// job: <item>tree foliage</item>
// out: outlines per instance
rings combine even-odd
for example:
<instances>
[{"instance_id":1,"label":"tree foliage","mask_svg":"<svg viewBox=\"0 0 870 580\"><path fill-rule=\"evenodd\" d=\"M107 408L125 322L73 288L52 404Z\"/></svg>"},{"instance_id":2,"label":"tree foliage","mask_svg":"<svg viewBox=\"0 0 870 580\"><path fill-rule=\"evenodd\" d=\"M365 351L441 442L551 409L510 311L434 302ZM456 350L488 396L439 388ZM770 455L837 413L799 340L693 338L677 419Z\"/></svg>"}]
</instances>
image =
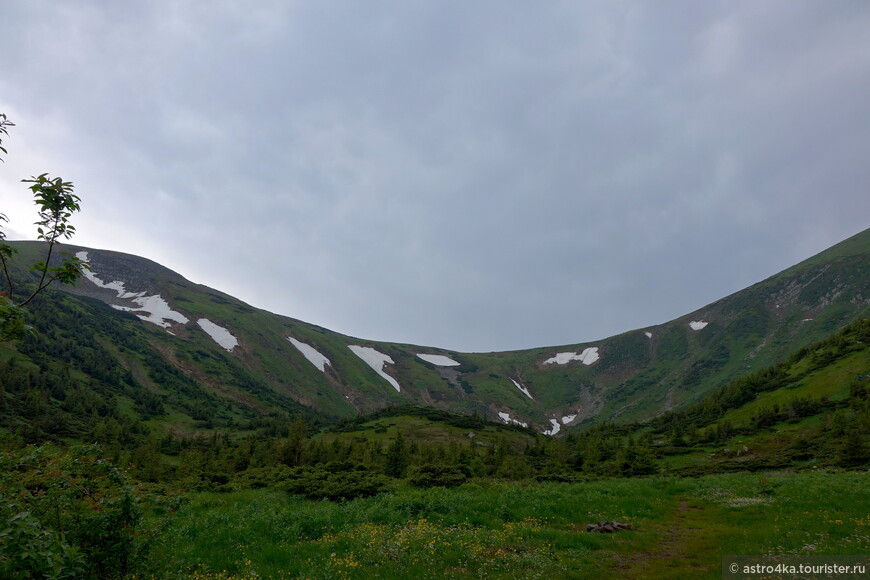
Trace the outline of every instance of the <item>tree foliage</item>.
<instances>
[{"instance_id":1,"label":"tree foliage","mask_svg":"<svg viewBox=\"0 0 870 580\"><path fill-rule=\"evenodd\" d=\"M128 476L103 458L100 449L95 446L84 446L62 451L45 446L26 448L20 451L0 453L0 516L6 524L0 532L0 578L125 578L140 567L154 533L143 522L145 504Z\"/></svg>"},{"instance_id":2,"label":"tree foliage","mask_svg":"<svg viewBox=\"0 0 870 580\"><path fill-rule=\"evenodd\" d=\"M10 120L9 122L7 115L3 113L0 113L0 152L6 155L7 151L2 145L2 140L3 136L8 135L8 127L16 126Z\"/></svg>"},{"instance_id":3,"label":"tree foliage","mask_svg":"<svg viewBox=\"0 0 870 580\"><path fill-rule=\"evenodd\" d=\"M70 222L72 215L80 210L80 198L73 193L73 184L58 177L50 177L47 172L21 181L28 184L38 210L37 237L47 245L44 258L35 262L29 269L40 277L35 286L27 288L20 299L16 296L17 289L10 271L10 264L17 250L5 243L6 235L0 226L0 257L6 290L0 292L0 341L16 340L21 338L32 329L25 323L23 307L30 303L37 295L55 281L65 284L74 284L89 267L85 262L67 252L60 253L63 257L58 265L52 261L61 239L68 240L74 235L75 229ZM13 126L5 114L0 114L0 136L8 135L8 127ZM0 213L0 225L9 220L5 214ZM5 154L7 150L0 145L0 151Z\"/></svg>"}]
</instances>

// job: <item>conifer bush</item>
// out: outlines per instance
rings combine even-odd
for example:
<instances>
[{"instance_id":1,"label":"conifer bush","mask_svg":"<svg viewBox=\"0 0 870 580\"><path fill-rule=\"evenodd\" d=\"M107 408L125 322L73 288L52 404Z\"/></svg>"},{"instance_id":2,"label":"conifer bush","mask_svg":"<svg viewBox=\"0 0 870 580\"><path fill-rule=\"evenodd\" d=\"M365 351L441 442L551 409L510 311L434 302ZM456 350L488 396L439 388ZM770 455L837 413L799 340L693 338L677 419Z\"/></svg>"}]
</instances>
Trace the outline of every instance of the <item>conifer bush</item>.
<instances>
[{"instance_id":1,"label":"conifer bush","mask_svg":"<svg viewBox=\"0 0 870 580\"><path fill-rule=\"evenodd\" d=\"M430 464L415 467L411 472L409 480L412 485L423 488L440 487L456 487L468 481L469 477L468 473L460 467L445 465Z\"/></svg>"},{"instance_id":2,"label":"conifer bush","mask_svg":"<svg viewBox=\"0 0 870 580\"><path fill-rule=\"evenodd\" d=\"M358 498L375 496L390 490L387 479L383 476L369 471L365 466L349 462L331 462L322 466L297 468L291 471L288 478L276 486L279 489L314 500L344 501Z\"/></svg>"}]
</instances>

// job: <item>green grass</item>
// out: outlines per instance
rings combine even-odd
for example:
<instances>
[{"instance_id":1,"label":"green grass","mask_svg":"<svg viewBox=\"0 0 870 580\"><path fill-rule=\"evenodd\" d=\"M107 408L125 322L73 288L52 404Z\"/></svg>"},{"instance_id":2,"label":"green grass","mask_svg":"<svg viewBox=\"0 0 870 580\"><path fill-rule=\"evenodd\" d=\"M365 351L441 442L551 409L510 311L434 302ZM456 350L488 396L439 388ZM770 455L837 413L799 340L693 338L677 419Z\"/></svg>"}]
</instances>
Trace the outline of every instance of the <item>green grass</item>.
<instances>
[{"instance_id":1,"label":"green grass","mask_svg":"<svg viewBox=\"0 0 870 580\"><path fill-rule=\"evenodd\" d=\"M694 479L666 477L608 480L578 484L468 485L456 489L402 490L392 494L338 504L305 500L272 491L198 494L171 517L154 555L156 578L575 578L594 574L627 578L719 578L723 555L786 554L862 554L870 550L870 479L866 473L828 472L824 473L726 474ZM635 529L614 534L587 534L585 523L614 519L631 523Z\"/></svg>"},{"instance_id":2,"label":"green grass","mask_svg":"<svg viewBox=\"0 0 870 580\"><path fill-rule=\"evenodd\" d=\"M729 421L736 425L746 425L760 410L770 408L775 404L781 407L800 397L815 399L826 397L832 400L841 400L847 398L849 391L849 380L857 374L867 372L870 368L867 361L868 351L864 350L847 356L808 375L789 387L761 393L751 402L737 409L730 411L723 416L722 420Z\"/></svg>"}]
</instances>

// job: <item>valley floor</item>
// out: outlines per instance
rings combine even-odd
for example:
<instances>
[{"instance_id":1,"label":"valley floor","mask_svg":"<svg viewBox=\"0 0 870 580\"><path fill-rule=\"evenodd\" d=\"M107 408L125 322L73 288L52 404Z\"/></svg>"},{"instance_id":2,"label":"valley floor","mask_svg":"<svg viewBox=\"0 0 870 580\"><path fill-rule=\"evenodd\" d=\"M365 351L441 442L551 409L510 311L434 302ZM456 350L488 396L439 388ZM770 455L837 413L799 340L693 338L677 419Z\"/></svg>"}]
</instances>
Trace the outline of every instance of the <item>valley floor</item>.
<instances>
[{"instance_id":1,"label":"valley floor","mask_svg":"<svg viewBox=\"0 0 870 580\"><path fill-rule=\"evenodd\" d=\"M712 474L698 479L667 477L604 480L584 483L468 484L458 488L402 489L390 494L342 503L316 502L269 490L197 494L177 511L164 516L166 525L153 554L153 578L227 579L258 578L571 578L586 577L653 578L721 578L723 555L870 554L870 474L858 472ZM632 529L609 534L587 533L585 524L606 520L631 523Z\"/></svg>"}]
</instances>

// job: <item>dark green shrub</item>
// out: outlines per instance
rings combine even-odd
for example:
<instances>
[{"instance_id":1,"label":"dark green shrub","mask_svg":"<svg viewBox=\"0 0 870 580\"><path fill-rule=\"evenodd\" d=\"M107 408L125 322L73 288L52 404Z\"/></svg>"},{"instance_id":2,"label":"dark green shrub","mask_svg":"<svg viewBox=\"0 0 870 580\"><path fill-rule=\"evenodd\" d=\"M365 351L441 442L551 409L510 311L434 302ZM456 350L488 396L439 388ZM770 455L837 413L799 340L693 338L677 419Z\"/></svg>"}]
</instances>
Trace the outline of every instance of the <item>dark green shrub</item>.
<instances>
[{"instance_id":1,"label":"dark green shrub","mask_svg":"<svg viewBox=\"0 0 870 580\"><path fill-rule=\"evenodd\" d=\"M0 576L8 578L121 578L135 571L142 563L152 535L142 524L143 507L139 492L133 487L128 476L103 458L97 446L81 446L68 451L60 451L46 447L31 447L21 451L0 453ZM38 554L41 564L34 568L33 554Z\"/></svg>"},{"instance_id":2,"label":"dark green shrub","mask_svg":"<svg viewBox=\"0 0 870 580\"><path fill-rule=\"evenodd\" d=\"M68 543L63 533L59 533L46 528L41 522L28 511L23 511L6 518L5 527L0 533L0 577L12 580L31 578L45 578L62 579L83 577L84 569L84 554Z\"/></svg>"},{"instance_id":3,"label":"dark green shrub","mask_svg":"<svg viewBox=\"0 0 870 580\"><path fill-rule=\"evenodd\" d=\"M390 490L387 479L381 475L370 472L363 466L346 462L334 462L322 466L297 468L291 471L287 479L279 483L276 487L295 495L301 495L313 500L343 501L363 497L370 497Z\"/></svg>"},{"instance_id":4,"label":"dark green shrub","mask_svg":"<svg viewBox=\"0 0 870 580\"><path fill-rule=\"evenodd\" d=\"M454 487L464 484L469 478L469 474L460 467L433 464L420 466L413 468L409 477L409 480L412 485L423 488L440 487Z\"/></svg>"},{"instance_id":5,"label":"dark green shrub","mask_svg":"<svg viewBox=\"0 0 870 580\"><path fill-rule=\"evenodd\" d=\"M254 489L268 487L273 487L280 482L286 480L295 470L284 465L278 465L270 467L250 468L233 475L232 482L233 486L244 489Z\"/></svg>"}]
</instances>

